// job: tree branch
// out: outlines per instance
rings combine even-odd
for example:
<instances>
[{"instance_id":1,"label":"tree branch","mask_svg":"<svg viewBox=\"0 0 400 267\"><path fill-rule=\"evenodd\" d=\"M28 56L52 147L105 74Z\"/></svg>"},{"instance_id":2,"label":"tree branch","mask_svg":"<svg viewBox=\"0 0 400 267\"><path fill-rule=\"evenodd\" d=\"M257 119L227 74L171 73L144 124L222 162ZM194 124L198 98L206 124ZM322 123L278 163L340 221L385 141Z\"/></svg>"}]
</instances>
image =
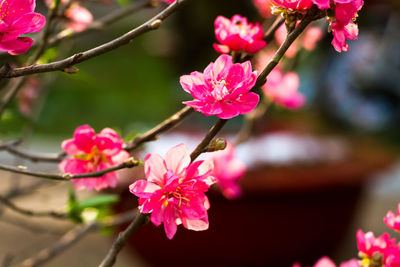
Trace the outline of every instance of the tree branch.
<instances>
[{"instance_id":1,"label":"tree branch","mask_svg":"<svg viewBox=\"0 0 400 267\"><path fill-rule=\"evenodd\" d=\"M203 153L211 141L216 135L223 127L226 123L229 120L219 119L217 121L211 128L207 134L197 146L193 151L190 156L192 162L201 154Z\"/></svg>"},{"instance_id":2,"label":"tree branch","mask_svg":"<svg viewBox=\"0 0 400 267\"><path fill-rule=\"evenodd\" d=\"M25 175L30 176L53 180L65 181L69 181L73 179L80 179L85 178L100 177L107 173L118 170L126 168L130 168L138 166L142 164L142 162L134 160L133 158L129 158L122 163L116 166L106 169L100 171L81 174L68 174L70 173L59 175L61 174L51 174L43 172L36 172L27 170L26 167L22 166L15 167L6 165L0 164L0 170L2 170Z\"/></svg>"},{"instance_id":3,"label":"tree branch","mask_svg":"<svg viewBox=\"0 0 400 267\"><path fill-rule=\"evenodd\" d=\"M194 111L191 107L187 106L186 106L180 110L176 113L164 121L145 133L145 134L137 136L133 141L127 144L126 144L125 148L127 151L131 151L135 150L138 146L146 142L152 141L157 139L158 134L169 130L173 128L178 125L181 121Z\"/></svg>"},{"instance_id":4,"label":"tree branch","mask_svg":"<svg viewBox=\"0 0 400 267\"><path fill-rule=\"evenodd\" d=\"M49 39L47 47L50 47L56 45L61 41L72 39L85 35L91 32L98 31L102 30L105 27L114 23L144 8L149 7L155 6L152 4L153 0L143 0L139 2L135 2L128 7L127 8L123 8L116 10L109 14L99 19L92 22L85 30L81 31L74 31L70 29L66 29L60 32L55 36Z\"/></svg>"},{"instance_id":5,"label":"tree branch","mask_svg":"<svg viewBox=\"0 0 400 267\"><path fill-rule=\"evenodd\" d=\"M283 44L279 48L270 62L266 66L258 76L256 84L254 88L260 87L264 84L269 73L275 68L282 58L290 46L304 30L313 20L319 19L318 14L319 9L314 5L308 12L304 18L294 30L288 34Z\"/></svg>"},{"instance_id":6,"label":"tree branch","mask_svg":"<svg viewBox=\"0 0 400 267\"><path fill-rule=\"evenodd\" d=\"M277 29L284 23L285 19L285 18L280 16L276 18L276 19L266 32L263 39L267 42L271 42L274 37L274 35Z\"/></svg>"},{"instance_id":7,"label":"tree branch","mask_svg":"<svg viewBox=\"0 0 400 267\"><path fill-rule=\"evenodd\" d=\"M140 213L131 223L124 231L120 232L117 238L113 243L112 246L108 252L106 256L100 264L99 267L109 267L114 265L116 261L116 258L119 252L121 251L125 244L128 238L141 226L147 223L148 221L148 214L144 214Z\"/></svg>"},{"instance_id":8,"label":"tree branch","mask_svg":"<svg viewBox=\"0 0 400 267\"><path fill-rule=\"evenodd\" d=\"M151 19L138 27L119 37L109 42L86 51L74 55L65 59L46 64L32 65L25 67L12 69L8 67L3 67L0 71L0 77L9 78L23 76L38 73L57 71L70 71L69 69L74 65L111 51L128 44L135 38L149 31L154 30L160 27L163 21L189 0L177 0Z\"/></svg>"},{"instance_id":9,"label":"tree branch","mask_svg":"<svg viewBox=\"0 0 400 267\"><path fill-rule=\"evenodd\" d=\"M65 213L61 213L54 211L42 211L38 212L25 209L19 207L14 204L6 198L2 196L0 196L0 202L12 210L18 213L29 216L38 217L51 217L59 219L63 219L67 218L66 214Z\"/></svg>"}]
</instances>

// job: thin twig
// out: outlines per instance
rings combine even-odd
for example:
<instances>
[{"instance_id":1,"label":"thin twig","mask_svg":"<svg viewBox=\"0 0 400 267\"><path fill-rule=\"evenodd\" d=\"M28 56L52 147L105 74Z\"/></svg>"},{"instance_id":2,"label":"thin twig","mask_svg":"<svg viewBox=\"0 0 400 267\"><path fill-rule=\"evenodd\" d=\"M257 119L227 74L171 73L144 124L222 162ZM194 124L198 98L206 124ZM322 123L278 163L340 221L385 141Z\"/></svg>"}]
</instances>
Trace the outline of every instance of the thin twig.
<instances>
[{"instance_id":1,"label":"thin twig","mask_svg":"<svg viewBox=\"0 0 400 267\"><path fill-rule=\"evenodd\" d=\"M23 261L22 265L25 267L30 267L42 265L52 259L66 250L90 232L101 228L108 227L112 227L120 225L128 222L134 219L137 214L137 210L135 210L126 212L118 215L111 216L107 218L100 222L95 222L82 226L78 226L68 232L62 236L60 240L50 247L46 248L42 250L34 256L30 258Z\"/></svg>"},{"instance_id":2,"label":"thin twig","mask_svg":"<svg viewBox=\"0 0 400 267\"><path fill-rule=\"evenodd\" d=\"M124 246L128 238L141 226L148 222L148 216L149 215L140 213L131 223L124 231L120 232L117 238L113 243L111 248L99 266L100 267L108 267L113 266L116 261L117 256Z\"/></svg>"},{"instance_id":3,"label":"thin twig","mask_svg":"<svg viewBox=\"0 0 400 267\"><path fill-rule=\"evenodd\" d=\"M2 196L0 196L0 202L12 210L18 213L29 216L38 217L51 217L59 219L63 219L67 218L66 214L54 211L33 211L22 208L17 206L6 198Z\"/></svg>"},{"instance_id":4,"label":"thin twig","mask_svg":"<svg viewBox=\"0 0 400 267\"><path fill-rule=\"evenodd\" d=\"M71 72L70 68L74 65L111 51L128 44L135 38L145 33L159 28L164 20L172 14L189 0L176 0L176 1L158 14L143 24L121 36L111 41L86 51L74 55L62 60L46 64L32 65L25 67L12 69L8 67L0 69L0 77L9 78L16 77L38 73L57 71L62 71Z\"/></svg>"},{"instance_id":5,"label":"thin twig","mask_svg":"<svg viewBox=\"0 0 400 267\"><path fill-rule=\"evenodd\" d=\"M73 39L87 34L91 32L98 31L104 29L104 27L108 26L146 7L153 7L152 2L154 0L144 0L139 2L135 2L131 5L129 7L123 8L116 10L109 14L99 19L92 22L85 30L81 31L74 31L71 29L66 29L57 34L55 37L50 38L47 47L50 47L56 45L61 42L69 39Z\"/></svg>"},{"instance_id":6,"label":"thin twig","mask_svg":"<svg viewBox=\"0 0 400 267\"><path fill-rule=\"evenodd\" d=\"M223 127L226 123L229 120L219 119L217 121L211 128L207 134L197 146L193 151L190 156L191 156L191 161L194 161L199 155L203 153L211 141L216 135Z\"/></svg>"},{"instance_id":7,"label":"thin twig","mask_svg":"<svg viewBox=\"0 0 400 267\"><path fill-rule=\"evenodd\" d=\"M27 159L33 162L48 162L57 163L64 159L66 155L66 153L65 152L61 152L56 154L36 154L25 151L16 147L12 144L3 144L3 145L0 149L0 150L4 150L14 155L22 158Z\"/></svg>"},{"instance_id":8,"label":"thin twig","mask_svg":"<svg viewBox=\"0 0 400 267\"><path fill-rule=\"evenodd\" d=\"M25 175L30 176L53 180L65 181L69 181L73 179L80 179L85 178L100 177L107 173L118 170L126 168L131 168L143 164L139 161L137 161L132 158L129 158L122 163L116 166L106 169L100 171L81 174L72 174L68 173L60 175L61 174L51 174L44 172L36 172L27 170L26 167L22 166L17 167L0 164L0 170L2 170Z\"/></svg>"},{"instance_id":9,"label":"thin twig","mask_svg":"<svg viewBox=\"0 0 400 267\"><path fill-rule=\"evenodd\" d=\"M162 133L171 129L176 126L185 118L192 112L194 111L191 107L187 106L185 106L185 107L164 121L145 133L145 134L137 136L132 142L128 143L125 147L126 150L130 151L134 150L140 145L146 142L152 141L157 139L158 134Z\"/></svg>"}]
</instances>

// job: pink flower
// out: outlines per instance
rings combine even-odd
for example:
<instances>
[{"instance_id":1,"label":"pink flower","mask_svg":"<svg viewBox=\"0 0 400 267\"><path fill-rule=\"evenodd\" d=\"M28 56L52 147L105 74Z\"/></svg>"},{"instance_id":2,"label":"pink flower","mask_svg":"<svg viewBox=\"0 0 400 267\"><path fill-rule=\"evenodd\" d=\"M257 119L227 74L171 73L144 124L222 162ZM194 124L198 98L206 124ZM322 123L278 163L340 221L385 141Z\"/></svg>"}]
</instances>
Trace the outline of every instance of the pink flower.
<instances>
[{"instance_id":1,"label":"pink flower","mask_svg":"<svg viewBox=\"0 0 400 267\"><path fill-rule=\"evenodd\" d=\"M254 4L261 15L266 18L271 16L271 4L272 0L253 0L253 4Z\"/></svg>"},{"instance_id":2,"label":"pink flower","mask_svg":"<svg viewBox=\"0 0 400 267\"><path fill-rule=\"evenodd\" d=\"M103 129L99 134L95 134L95 132L89 125L84 125L77 128L75 131L72 139L68 139L62 142L61 147L68 155L72 155L74 157L63 160L59 165L59 169L65 173L80 174L104 170L122 163L125 159L129 158L129 153L122 149L123 141L114 130L107 128ZM85 188L89 190L95 189L98 190L109 187L116 187L118 180L118 174L115 172L110 172L100 177L77 179L72 180L76 189L80 190Z\"/></svg>"},{"instance_id":3,"label":"pink flower","mask_svg":"<svg viewBox=\"0 0 400 267\"><path fill-rule=\"evenodd\" d=\"M353 21L357 18L357 14L361 9L364 3L363 0L352 0L348 1L344 0L335 0L336 4L334 8L335 8L335 18L329 18L334 38L333 37L332 44L336 51L340 52L344 51L348 51L348 46L345 40L352 40L357 39L358 35L358 27Z\"/></svg>"},{"instance_id":4,"label":"pink flower","mask_svg":"<svg viewBox=\"0 0 400 267\"><path fill-rule=\"evenodd\" d=\"M83 7L78 3L73 3L65 12L65 16L70 20L67 24L67 27L77 32L83 31L85 29L92 23L93 19L91 12L87 9Z\"/></svg>"},{"instance_id":5,"label":"pink flower","mask_svg":"<svg viewBox=\"0 0 400 267\"><path fill-rule=\"evenodd\" d=\"M396 231L400 231L400 203L398 204L397 215L396 215L391 211L389 211L385 217L383 219L386 225Z\"/></svg>"},{"instance_id":6,"label":"pink flower","mask_svg":"<svg viewBox=\"0 0 400 267\"><path fill-rule=\"evenodd\" d=\"M214 63L210 63L204 71L204 73L197 72L193 72L189 75L185 75L181 76L180 81L181 85L185 91L191 94L196 100L183 102L183 103L208 116L215 115L223 119L229 119L239 115L247 113L255 108L259 101L259 97L256 93L250 92L256 82L257 72L252 70L251 64L249 61L233 64L231 55L221 55Z\"/></svg>"},{"instance_id":7,"label":"pink flower","mask_svg":"<svg viewBox=\"0 0 400 267\"><path fill-rule=\"evenodd\" d=\"M259 24L257 23L253 25L252 23L248 23L247 18L236 15L230 20L222 16L218 16L214 22L215 28L215 34L217 39L221 44L214 44L214 48L217 52L222 53L228 53L232 50L233 51L244 51L248 53L254 53L258 51L264 47L266 43L263 39L263 31Z\"/></svg>"},{"instance_id":8,"label":"pink flower","mask_svg":"<svg viewBox=\"0 0 400 267\"><path fill-rule=\"evenodd\" d=\"M313 4L312 0L272 0L275 4L281 7L294 10L298 10L298 9L302 10L311 8L311 7Z\"/></svg>"},{"instance_id":9,"label":"pink flower","mask_svg":"<svg viewBox=\"0 0 400 267\"><path fill-rule=\"evenodd\" d=\"M187 148L183 143L170 149L166 154L165 159L157 154L150 154L145 157L144 166L147 180L139 180L129 186L130 192L139 197L139 210L143 213L151 213L151 220L154 225L159 226L162 222L168 239L172 239L177 230L177 225L182 224L186 228L190 230L200 231L207 230L209 225L207 211L210 206L206 195L204 194L214 182L214 178L210 175L213 168L211 161L199 161L191 163L190 154Z\"/></svg>"},{"instance_id":10,"label":"pink flower","mask_svg":"<svg viewBox=\"0 0 400 267\"><path fill-rule=\"evenodd\" d=\"M35 0L3 0L0 4L0 50L6 51L12 55L18 55L27 52L34 42L30 37L19 37L23 35L40 31L43 27L46 21L45 17L42 15L34 12L35 6Z\"/></svg>"},{"instance_id":11,"label":"pink flower","mask_svg":"<svg viewBox=\"0 0 400 267\"><path fill-rule=\"evenodd\" d=\"M241 189L238 182L243 176L246 170L244 163L235 157L235 149L233 145L228 142L227 146L224 150L211 153L211 158L213 162L214 166L213 176L216 178L224 196L229 199L237 198L242 194Z\"/></svg>"},{"instance_id":12,"label":"pink flower","mask_svg":"<svg viewBox=\"0 0 400 267\"><path fill-rule=\"evenodd\" d=\"M396 239L390 239L390 235L387 233L385 233L376 239L372 232L368 232L364 234L361 230L357 230L357 243L360 254L364 258L368 258L368 259L372 258L374 254L379 253L383 258L383 262L384 264L389 255L393 255L395 253L399 251L399 247L396 244Z\"/></svg>"},{"instance_id":13,"label":"pink flower","mask_svg":"<svg viewBox=\"0 0 400 267\"><path fill-rule=\"evenodd\" d=\"M300 80L298 74L294 72L290 72L283 74L279 68L275 68L267 77L267 81L262 88L264 93L269 99L277 104L290 109L297 109L302 107L305 103L305 98L298 90L300 84Z\"/></svg>"}]
</instances>

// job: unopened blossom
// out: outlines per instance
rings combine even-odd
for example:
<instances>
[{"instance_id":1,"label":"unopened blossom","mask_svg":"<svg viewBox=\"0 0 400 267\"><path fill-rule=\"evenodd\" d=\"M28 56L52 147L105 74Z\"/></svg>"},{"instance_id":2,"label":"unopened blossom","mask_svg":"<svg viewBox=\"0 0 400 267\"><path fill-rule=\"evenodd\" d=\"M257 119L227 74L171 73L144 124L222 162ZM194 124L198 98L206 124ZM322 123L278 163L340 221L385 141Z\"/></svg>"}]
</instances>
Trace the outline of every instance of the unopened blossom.
<instances>
[{"instance_id":1,"label":"unopened blossom","mask_svg":"<svg viewBox=\"0 0 400 267\"><path fill-rule=\"evenodd\" d=\"M59 164L59 168L63 173L77 174L81 174L99 171L116 166L124 162L129 157L129 153L123 149L123 141L114 130L105 127L100 133L96 134L94 130L89 125L84 125L77 128L75 131L72 139L68 139L62 142L61 147L71 157L64 160ZM99 190L109 187L116 187L118 180L118 175L116 171L112 172L109 172L100 177L73 179L74 186L77 190L86 189L90 190L94 189Z\"/></svg>"},{"instance_id":2,"label":"unopened blossom","mask_svg":"<svg viewBox=\"0 0 400 267\"><path fill-rule=\"evenodd\" d=\"M214 166L213 176L216 178L224 196L229 199L237 198L241 196L242 192L239 183L239 181L243 176L246 170L245 164L235 156L235 148L231 143L227 142L227 147L223 150L211 153L211 158L213 162Z\"/></svg>"},{"instance_id":3,"label":"unopened blossom","mask_svg":"<svg viewBox=\"0 0 400 267\"><path fill-rule=\"evenodd\" d=\"M266 43L263 39L263 31L260 25L257 22L256 24L248 23L247 18L243 17L239 15L234 15L230 21L228 18L222 16L218 16L214 22L215 30L215 34L217 39L220 44L213 43L214 48L217 52L222 53L228 53L231 51L235 51L239 52L244 51L248 53L254 53L258 51L264 47Z\"/></svg>"},{"instance_id":4,"label":"unopened blossom","mask_svg":"<svg viewBox=\"0 0 400 267\"><path fill-rule=\"evenodd\" d=\"M65 10L65 14L64 12L65 17L69 19L69 22L67 23L67 27L77 32L83 31L84 30L91 24L93 20L93 16L91 12L89 10L82 6L78 3L73 3L69 8Z\"/></svg>"},{"instance_id":5,"label":"unopened blossom","mask_svg":"<svg viewBox=\"0 0 400 267\"><path fill-rule=\"evenodd\" d=\"M164 224L165 233L169 239L172 239L176 232L179 224L190 230L200 231L207 230L209 226L208 216L207 211L210 207L208 199L205 193L216 180L211 176L213 168L212 162L207 160L203 161L198 161L191 163L190 154L187 148L183 143L170 149L166 154L164 158L157 154L150 154L145 157L144 164L146 180L139 180L129 186L130 192L139 197L139 209L141 213L151 213L151 222L157 226Z\"/></svg>"},{"instance_id":6,"label":"unopened blossom","mask_svg":"<svg viewBox=\"0 0 400 267\"><path fill-rule=\"evenodd\" d=\"M193 72L189 75L185 75L181 76L180 81L182 88L193 96L196 100L183 102L183 103L208 116L215 115L223 119L229 119L239 115L247 113L255 108L259 101L259 95L250 91L256 83L257 76L257 72L252 70L251 63L247 61L243 63L233 63L230 55L221 55L214 63L210 63L206 68L203 73L197 72Z\"/></svg>"},{"instance_id":7,"label":"unopened blossom","mask_svg":"<svg viewBox=\"0 0 400 267\"><path fill-rule=\"evenodd\" d=\"M296 109L300 108L304 105L306 100L303 94L298 91L300 83L300 79L297 73L293 72L284 73L278 68L273 69L267 77L267 81L262 87L264 93L269 99L271 101L279 105L289 109Z\"/></svg>"},{"instance_id":8,"label":"unopened blossom","mask_svg":"<svg viewBox=\"0 0 400 267\"><path fill-rule=\"evenodd\" d=\"M271 16L271 5L273 0L253 0L253 4L254 4L261 15L266 18Z\"/></svg>"},{"instance_id":9,"label":"unopened blossom","mask_svg":"<svg viewBox=\"0 0 400 267\"><path fill-rule=\"evenodd\" d=\"M395 238L390 239L390 234L386 233L376 238L372 232L363 233L360 229L357 232L357 244L360 254L360 256L365 264L360 264L363 266L367 264L373 260L380 259L384 265L390 255L391 260L394 261L393 256L400 254L400 249Z\"/></svg>"},{"instance_id":10,"label":"unopened blossom","mask_svg":"<svg viewBox=\"0 0 400 267\"><path fill-rule=\"evenodd\" d=\"M171 4L176 1L174 0L161 0L159 1L164 2L168 4Z\"/></svg>"},{"instance_id":11,"label":"unopened blossom","mask_svg":"<svg viewBox=\"0 0 400 267\"><path fill-rule=\"evenodd\" d=\"M43 15L34 12L35 6L35 0L2 0L0 3L0 50L6 51L12 55L18 55L27 52L34 42L30 37L20 37L23 35L40 31L43 27L46 21L45 17Z\"/></svg>"},{"instance_id":12,"label":"unopened blossom","mask_svg":"<svg viewBox=\"0 0 400 267\"><path fill-rule=\"evenodd\" d=\"M387 226L396 231L400 231L400 202L398 205L397 214L395 214L391 211L388 211L388 212L384 218L384 221Z\"/></svg>"}]
</instances>

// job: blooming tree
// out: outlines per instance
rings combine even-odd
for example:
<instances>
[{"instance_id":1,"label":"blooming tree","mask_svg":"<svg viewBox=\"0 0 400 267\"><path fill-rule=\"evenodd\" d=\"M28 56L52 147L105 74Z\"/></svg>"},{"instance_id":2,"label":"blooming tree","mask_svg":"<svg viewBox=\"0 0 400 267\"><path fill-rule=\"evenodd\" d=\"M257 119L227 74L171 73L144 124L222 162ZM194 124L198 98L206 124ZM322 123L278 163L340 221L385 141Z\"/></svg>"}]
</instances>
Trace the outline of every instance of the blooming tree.
<instances>
[{"instance_id":1,"label":"blooming tree","mask_svg":"<svg viewBox=\"0 0 400 267\"><path fill-rule=\"evenodd\" d=\"M168 239L173 238L180 224L189 230L202 231L207 230L212 221L207 212L211 205L206 193L215 182L227 198L241 197L239 182L247 167L235 157L234 146L245 140L239 137L235 145L215 138L228 120L243 114L249 121L265 113L267 105L272 102L283 107L291 109L302 108L306 99L298 90L300 82L299 75L292 71L284 71L280 62L283 57L291 58L301 49L312 51L323 34L319 26L309 26L312 22L325 18L333 35L332 45L337 52L348 51L347 40L357 39L358 28L354 21L365 2L361 0L273 0L268 1L254 1L264 17L276 16L276 20L264 30L258 22L251 22L245 17L236 14L230 19L220 15L214 21L216 42L213 47L220 55L206 66L203 72L196 71L180 77L181 87L194 99L185 101L182 109L148 131L135 137L132 141L126 142L112 129L106 128L97 134L89 125L77 126L72 138L61 142L62 153L55 155L45 155L38 153L29 153L17 147L18 143L12 140L0 146L4 150L26 159L58 163L61 174L38 172L25 168L0 164L1 170L47 179L72 182L77 190L100 190L118 185L118 170L144 165L145 180L132 180L129 191L138 198L138 214L120 223L131 221L128 227L119 234L100 266L112 266L127 239L138 228L149 220L156 226L163 224ZM22 112L28 115L41 93L37 89L40 83L34 81L43 73L62 71L71 74L79 71L74 65L90 60L126 45L139 36L162 26L163 22L189 0L163 1L141 1L96 20L82 1L68 0L46 1L49 10L46 21L44 16L35 12L36 0L4 0L0 4L1 26L0 50L15 55L34 52L27 62L18 66L6 64L0 69L0 78L14 79L3 98L0 107L0 117L14 99L19 100ZM76 38L90 31L96 31L142 8L162 5L162 10L147 22L108 42L62 59L46 62L43 56L48 49L72 38ZM190 115L194 111L219 118L191 153L184 143L171 148L164 157L157 154L148 154L142 161L133 157L135 151L144 143L155 140L157 136L172 128ZM373 234L360 231L356 234L362 261L352 260L339 266L398 266L399 251L397 241L385 234L375 239ZM77 208L75 199L71 196L69 211L65 213L50 212L46 215L83 221L83 210ZM399 216L389 212L384 222L395 230L399 231ZM17 207L7 199L0 197L1 202L14 210L32 214L36 213ZM315 266L336 266L329 258L322 258ZM45 258L27 259L34 262L49 260L53 254L47 253ZM42 31L40 36L35 39L23 35ZM206 160L196 160L202 153L209 153ZM381 265L370 265L378 261Z\"/></svg>"}]
</instances>

